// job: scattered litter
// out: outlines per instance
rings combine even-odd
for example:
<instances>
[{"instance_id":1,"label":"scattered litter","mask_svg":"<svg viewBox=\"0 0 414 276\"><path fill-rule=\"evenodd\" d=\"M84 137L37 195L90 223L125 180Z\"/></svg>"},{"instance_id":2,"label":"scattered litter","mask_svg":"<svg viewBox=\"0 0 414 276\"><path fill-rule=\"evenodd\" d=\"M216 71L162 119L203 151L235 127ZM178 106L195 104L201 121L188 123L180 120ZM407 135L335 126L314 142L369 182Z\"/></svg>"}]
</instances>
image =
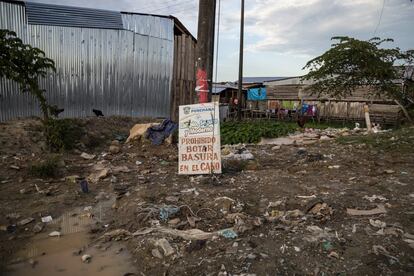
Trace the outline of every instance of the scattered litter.
<instances>
[{"instance_id":1,"label":"scattered litter","mask_svg":"<svg viewBox=\"0 0 414 276\"><path fill-rule=\"evenodd\" d=\"M338 253L334 251L331 251L328 255L328 257L338 259L340 258Z\"/></svg>"},{"instance_id":2,"label":"scattered litter","mask_svg":"<svg viewBox=\"0 0 414 276\"><path fill-rule=\"evenodd\" d=\"M37 222L33 228L33 232L35 233L39 233L43 230L44 226L45 225L41 222L38 222L38 224Z\"/></svg>"},{"instance_id":3,"label":"scattered litter","mask_svg":"<svg viewBox=\"0 0 414 276\"><path fill-rule=\"evenodd\" d=\"M34 222L34 218L30 218L32 217L21 220L16 224L19 226L23 226L28 224L32 222L33 220Z\"/></svg>"},{"instance_id":4,"label":"scattered litter","mask_svg":"<svg viewBox=\"0 0 414 276\"><path fill-rule=\"evenodd\" d=\"M90 263L90 262L92 258L92 256L87 254L83 255L81 258L82 262L86 263Z\"/></svg>"},{"instance_id":5,"label":"scattered litter","mask_svg":"<svg viewBox=\"0 0 414 276\"><path fill-rule=\"evenodd\" d=\"M152 256L159 259L163 259L163 255L161 253L158 249L153 249L151 252Z\"/></svg>"},{"instance_id":6,"label":"scattered litter","mask_svg":"<svg viewBox=\"0 0 414 276\"><path fill-rule=\"evenodd\" d=\"M253 154L247 149L243 147L242 148L238 148L227 146L227 148L229 151L229 153L222 156L223 160L239 160L237 161L246 160L253 160L255 159Z\"/></svg>"},{"instance_id":7,"label":"scattered litter","mask_svg":"<svg viewBox=\"0 0 414 276\"><path fill-rule=\"evenodd\" d=\"M378 255L382 253L389 254L389 253L383 246L377 245L373 245L373 249L372 247L374 254Z\"/></svg>"},{"instance_id":8,"label":"scattered litter","mask_svg":"<svg viewBox=\"0 0 414 276\"><path fill-rule=\"evenodd\" d=\"M83 210L87 212L89 212L94 208L91 206L86 206L86 208L85 206Z\"/></svg>"},{"instance_id":9,"label":"scattered litter","mask_svg":"<svg viewBox=\"0 0 414 276\"><path fill-rule=\"evenodd\" d=\"M20 170L20 167L13 165L11 165L10 168L16 170Z\"/></svg>"},{"instance_id":10,"label":"scattered litter","mask_svg":"<svg viewBox=\"0 0 414 276\"><path fill-rule=\"evenodd\" d=\"M230 211L232 206L235 202L236 201L228 197L223 196L225 197L219 197L214 200L217 206L218 204L221 208L219 209L224 213L226 213Z\"/></svg>"},{"instance_id":11,"label":"scattered litter","mask_svg":"<svg viewBox=\"0 0 414 276\"><path fill-rule=\"evenodd\" d=\"M331 251L333 248L333 246L330 241L324 241L322 244L323 249L326 251Z\"/></svg>"},{"instance_id":12,"label":"scattered litter","mask_svg":"<svg viewBox=\"0 0 414 276\"><path fill-rule=\"evenodd\" d=\"M306 230L310 232L311 234L304 237L304 241L305 240L309 242L316 242L323 239L328 240L335 236L334 235L329 233L326 229L324 230L317 226L307 226Z\"/></svg>"},{"instance_id":13,"label":"scattered litter","mask_svg":"<svg viewBox=\"0 0 414 276\"><path fill-rule=\"evenodd\" d=\"M387 174L392 174L396 172L393 170L385 170L384 172Z\"/></svg>"},{"instance_id":14,"label":"scattered litter","mask_svg":"<svg viewBox=\"0 0 414 276\"><path fill-rule=\"evenodd\" d=\"M311 199L316 198L316 195L306 196L302 196L298 195L294 197L297 197L295 198L306 199Z\"/></svg>"},{"instance_id":15,"label":"scattered litter","mask_svg":"<svg viewBox=\"0 0 414 276\"><path fill-rule=\"evenodd\" d=\"M157 125L153 125L149 127L148 128L146 132L145 138L149 139L154 145L161 145L164 141L167 138L178 128L178 124L168 119L165 119L161 124Z\"/></svg>"},{"instance_id":16,"label":"scattered litter","mask_svg":"<svg viewBox=\"0 0 414 276\"><path fill-rule=\"evenodd\" d=\"M95 158L96 156L97 155L90 154L83 152L81 155L82 158L87 160L91 160Z\"/></svg>"},{"instance_id":17,"label":"scattered litter","mask_svg":"<svg viewBox=\"0 0 414 276\"><path fill-rule=\"evenodd\" d=\"M65 181L76 184L77 183L77 179L78 180L81 178L77 175L73 175L65 177Z\"/></svg>"},{"instance_id":18,"label":"scattered litter","mask_svg":"<svg viewBox=\"0 0 414 276\"><path fill-rule=\"evenodd\" d=\"M356 216L375 215L379 214L383 214L387 213L386 209L385 209L384 205L381 204L376 206L378 207L370 210L363 210L353 209L347 208L347 214L349 215Z\"/></svg>"},{"instance_id":19,"label":"scattered litter","mask_svg":"<svg viewBox=\"0 0 414 276\"><path fill-rule=\"evenodd\" d=\"M408 239L414 240L414 235L408 233L404 233L404 235L403 236Z\"/></svg>"},{"instance_id":20,"label":"scattered litter","mask_svg":"<svg viewBox=\"0 0 414 276\"><path fill-rule=\"evenodd\" d=\"M222 236L229 239L234 239L238 237L237 233L234 230L230 229L224 229L226 230L222 230L218 232L220 236Z\"/></svg>"},{"instance_id":21,"label":"scattered litter","mask_svg":"<svg viewBox=\"0 0 414 276\"><path fill-rule=\"evenodd\" d=\"M199 192L195 189L197 188L187 188L189 189L182 190L181 193L185 194L190 193L194 193L197 197L199 194Z\"/></svg>"},{"instance_id":22,"label":"scattered litter","mask_svg":"<svg viewBox=\"0 0 414 276\"><path fill-rule=\"evenodd\" d=\"M109 169L105 168L103 169L102 169L89 175L88 179L93 183L97 183L98 181L107 177L109 173Z\"/></svg>"},{"instance_id":23,"label":"scattered litter","mask_svg":"<svg viewBox=\"0 0 414 276\"><path fill-rule=\"evenodd\" d=\"M178 225L181 221L180 218L176 218L169 220L168 223L170 226L174 226Z\"/></svg>"},{"instance_id":24,"label":"scattered litter","mask_svg":"<svg viewBox=\"0 0 414 276\"><path fill-rule=\"evenodd\" d=\"M331 165L333 166L328 166L329 169L339 169L340 167L340 165Z\"/></svg>"},{"instance_id":25,"label":"scattered litter","mask_svg":"<svg viewBox=\"0 0 414 276\"><path fill-rule=\"evenodd\" d=\"M217 235L217 232L205 232L201 230L197 229L183 230L172 229L160 227L155 229L160 233L169 234L173 236L180 237L186 240L206 240L211 238L215 235Z\"/></svg>"},{"instance_id":26,"label":"scattered litter","mask_svg":"<svg viewBox=\"0 0 414 276\"><path fill-rule=\"evenodd\" d=\"M170 217L171 216L177 214L180 210L180 208L173 206L167 206L169 207L164 207L160 208L159 218L163 221L166 222Z\"/></svg>"},{"instance_id":27,"label":"scattered litter","mask_svg":"<svg viewBox=\"0 0 414 276\"><path fill-rule=\"evenodd\" d=\"M60 237L61 235L62 234L58 231L54 231L50 233L49 232L49 237Z\"/></svg>"},{"instance_id":28,"label":"scattered litter","mask_svg":"<svg viewBox=\"0 0 414 276\"><path fill-rule=\"evenodd\" d=\"M83 193L89 193L88 182L87 180L81 180L80 183L81 189Z\"/></svg>"},{"instance_id":29,"label":"scattered litter","mask_svg":"<svg viewBox=\"0 0 414 276\"><path fill-rule=\"evenodd\" d=\"M376 200L383 201L387 201L388 199L382 196L381 196L374 195L370 197L368 196L364 196L363 199L365 199L371 202L375 202Z\"/></svg>"},{"instance_id":30,"label":"scattered litter","mask_svg":"<svg viewBox=\"0 0 414 276\"><path fill-rule=\"evenodd\" d=\"M357 229L356 224L353 224L352 231L352 233L356 233L357 231Z\"/></svg>"},{"instance_id":31,"label":"scattered litter","mask_svg":"<svg viewBox=\"0 0 414 276\"><path fill-rule=\"evenodd\" d=\"M300 252L301 250L299 247L295 246L294 245L294 249L296 252Z\"/></svg>"},{"instance_id":32,"label":"scattered litter","mask_svg":"<svg viewBox=\"0 0 414 276\"><path fill-rule=\"evenodd\" d=\"M379 220L375 220L371 219L369 221L371 226L378 228L384 228L386 227L386 223Z\"/></svg>"},{"instance_id":33,"label":"scattered litter","mask_svg":"<svg viewBox=\"0 0 414 276\"><path fill-rule=\"evenodd\" d=\"M156 241L156 246L158 246L163 250L164 256L168 257L169 256L175 253L175 251L170 244L167 239L163 238Z\"/></svg>"},{"instance_id":34,"label":"scattered litter","mask_svg":"<svg viewBox=\"0 0 414 276\"><path fill-rule=\"evenodd\" d=\"M43 223L48 223L53 221L51 220L53 220L51 216L44 216L46 217L42 217L41 220Z\"/></svg>"},{"instance_id":35,"label":"scattered litter","mask_svg":"<svg viewBox=\"0 0 414 276\"><path fill-rule=\"evenodd\" d=\"M140 161L136 161L135 164L138 166L144 163Z\"/></svg>"}]
</instances>

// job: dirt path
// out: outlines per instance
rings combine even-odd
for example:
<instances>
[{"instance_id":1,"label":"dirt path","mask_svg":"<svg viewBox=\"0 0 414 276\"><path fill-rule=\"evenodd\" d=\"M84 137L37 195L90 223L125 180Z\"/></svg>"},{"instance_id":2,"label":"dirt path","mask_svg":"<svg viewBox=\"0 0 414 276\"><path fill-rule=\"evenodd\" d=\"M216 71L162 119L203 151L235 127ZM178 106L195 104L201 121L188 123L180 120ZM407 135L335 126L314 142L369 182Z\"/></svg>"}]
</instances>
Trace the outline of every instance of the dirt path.
<instances>
[{"instance_id":1,"label":"dirt path","mask_svg":"<svg viewBox=\"0 0 414 276\"><path fill-rule=\"evenodd\" d=\"M42 216L49 215L56 218L67 211L96 204L113 193L118 199L104 214L110 219L104 223L99 222L91 226L89 242L100 238L98 246L126 244L137 275L276 275L346 275L398 275L414 273L414 219L414 147L414 127L372 136L351 136L304 146L283 146L279 149L264 145L246 147L256 158L247 164L236 164L222 175L215 177L189 177L177 175L177 155L175 146L154 147L147 143L122 144L118 154L105 154L115 133L125 133L133 123L125 121L123 125L112 122L113 128L104 135L109 142L87 152L96 155L94 160L86 160L80 157L80 152L65 153L59 177L51 179L33 179L27 172L27 164L42 156L42 151L35 148L42 141L33 142L31 137L37 137L36 130L19 126L19 139L10 140L11 135L0 135L0 141L9 149L0 151L2 164L0 171L1 226L6 226L32 216L36 221L0 233L2 269L35 237L56 230L48 224L40 234L33 233L32 229ZM196 229L210 233L231 228L238 237L227 238L217 234L205 240L186 240L175 235L160 233L160 227L182 231ZM79 184L64 179L71 175L87 176L95 171L97 164L110 169L111 173L96 183L90 183L90 194L80 192ZM357 216L347 209L376 210L378 214ZM151 227L153 231L142 235L132 234ZM39 193L33 184L38 184L39 189L51 193ZM19 220L9 215L14 213L20 214ZM92 130L99 135L99 128Z\"/></svg>"}]
</instances>

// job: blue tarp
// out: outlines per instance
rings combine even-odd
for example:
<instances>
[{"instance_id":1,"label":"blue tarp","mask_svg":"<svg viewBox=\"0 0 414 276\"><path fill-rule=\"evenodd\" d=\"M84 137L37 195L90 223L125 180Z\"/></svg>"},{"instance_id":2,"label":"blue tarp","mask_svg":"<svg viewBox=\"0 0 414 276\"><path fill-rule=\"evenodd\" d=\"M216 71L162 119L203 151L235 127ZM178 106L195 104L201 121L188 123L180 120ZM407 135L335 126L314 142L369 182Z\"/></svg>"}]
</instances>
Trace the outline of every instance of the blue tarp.
<instances>
[{"instance_id":1,"label":"blue tarp","mask_svg":"<svg viewBox=\"0 0 414 276\"><path fill-rule=\"evenodd\" d=\"M266 88L253 88L248 90L248 100L253 100L257 101L258 100L265 100L267 98L266 95Z\"/></svg>"},{"instance_id":2,"label":"blue tarp","mask_svg":"<svg viewBox=\"0 0 414 276\"><path fill-rule=\"evenodd\" d=\"M167 138L178 128L178 124L168 119L163 121L160 125L153 126L147 129L146 136L154 145L161 145L164 141Z\"/></svg>"}]
</instances>

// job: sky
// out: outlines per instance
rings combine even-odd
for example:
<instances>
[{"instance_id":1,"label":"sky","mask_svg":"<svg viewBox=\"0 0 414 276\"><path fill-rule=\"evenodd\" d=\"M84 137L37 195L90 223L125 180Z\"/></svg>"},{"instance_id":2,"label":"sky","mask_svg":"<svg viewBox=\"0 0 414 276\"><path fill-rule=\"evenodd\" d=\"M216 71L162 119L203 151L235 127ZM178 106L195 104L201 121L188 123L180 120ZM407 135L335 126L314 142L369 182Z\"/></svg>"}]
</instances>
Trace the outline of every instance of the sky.
<instances>
[{"instance_id":1,"label":"sky","mask_svg":"<svg viewBox=\"0 0 414 276\"><path fill-rule=\"evenodd\" d=\"M279 77L298 76L307 73L302 69L306 62L328 50L332 44L331 37L336 36L348 36L366 40L376 36L383 38L393 38L395 43L388 43L387 47L399 47L403 50L414 49L414 2L410 0L245 0L245 24L244 77ZM30 0L28 1L123 11L172 15L180 19L193 35L197 38L198 4L199 0L46 0ZM217 81L235 81L238 76L239 41L240 25L240 0L217 0L221 8L219 29L219 40L217 72Z\"/></svg>"}]
</instances>

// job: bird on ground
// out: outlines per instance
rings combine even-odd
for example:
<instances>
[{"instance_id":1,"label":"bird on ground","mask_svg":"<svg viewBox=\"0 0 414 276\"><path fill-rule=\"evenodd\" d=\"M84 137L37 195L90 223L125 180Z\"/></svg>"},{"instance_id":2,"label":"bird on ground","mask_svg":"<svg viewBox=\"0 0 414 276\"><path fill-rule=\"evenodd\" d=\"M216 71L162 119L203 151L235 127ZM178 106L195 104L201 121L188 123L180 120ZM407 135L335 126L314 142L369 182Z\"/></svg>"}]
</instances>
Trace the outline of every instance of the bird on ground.
<instances>
[{"instance_id":1,"label":"bird on ground","mask_svg":"<svg viewBox=\"0 0 414 276\"><path fill-rule=\"evenodd\" d=\"M60 113L64 112L64 111L63 107L62 109L60 109L55 105L50 107L50 112L52 116L58 117Z\"/></svg>"},{"instance_id":2,"label":"bird on ground","mask_svg":"<svg viewBox=\"0 0 414 276\"><path fill-rule=\"evenodd\" d=\"M98 117L104 117L104 116L101 110L94 109L92 110L94 114Z\"/></svg>"}]
</instances>

